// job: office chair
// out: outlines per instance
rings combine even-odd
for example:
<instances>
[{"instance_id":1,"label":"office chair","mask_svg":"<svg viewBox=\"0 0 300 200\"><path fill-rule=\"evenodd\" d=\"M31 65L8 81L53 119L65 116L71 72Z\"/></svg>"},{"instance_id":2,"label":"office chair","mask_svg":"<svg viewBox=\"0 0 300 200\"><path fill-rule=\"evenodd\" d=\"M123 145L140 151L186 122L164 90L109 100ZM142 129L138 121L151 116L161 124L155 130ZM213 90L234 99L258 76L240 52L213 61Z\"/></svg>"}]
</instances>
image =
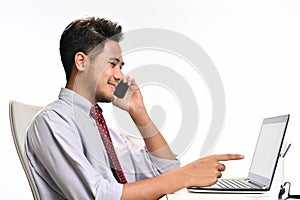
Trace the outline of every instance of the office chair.
<instances>
[{"instance_id":1,"label":"office chair","mask_svg":"<svg viewBox=\"0 0 300 200\"><path fill-rule=\"evenodd\" d=\"M9 110L10 124L14 142L18 155L30 186L34 199L35 200L40 200L40 198L37 187L36 185L30 169L28 163L25 151L25 144L27 127L37 112L43 108L41 107L25 104L12 100L9 103Z\"/></svg>"}]
</instances>

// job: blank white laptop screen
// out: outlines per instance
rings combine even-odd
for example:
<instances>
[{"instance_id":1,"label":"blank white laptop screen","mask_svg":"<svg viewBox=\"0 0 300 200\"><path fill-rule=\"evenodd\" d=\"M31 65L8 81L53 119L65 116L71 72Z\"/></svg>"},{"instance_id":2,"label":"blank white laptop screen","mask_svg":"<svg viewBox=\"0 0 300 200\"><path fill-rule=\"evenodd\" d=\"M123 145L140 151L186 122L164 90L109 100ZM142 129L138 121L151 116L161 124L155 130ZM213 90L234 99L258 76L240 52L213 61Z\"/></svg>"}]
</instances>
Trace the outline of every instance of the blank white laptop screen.
<instances>
[{"instance_id":1,"label":"blank white laptop screen","mask_svg":"<svg viewBox=\"0 0 300 200\"><path fill-rule=\"evenodd\" d=\"M284 133L284 128L285 130L286 123L277 123L273 124L263 124L261 132L265 133L264 134L260 134L260 137L257 142L258 142L257 147L254 154L253 160L251 165L250 172L264 177L272 177L273 170L271 167L275 166L277 159L277 157L278 151L274 151L274 149L278 149L280 147L281 143L282 134ZM279 133L283 133L281 134L274 134L274 132ZM268 147L272 147L273 148L268 148Z\"/></svg>"},{"instance_id":2,"label":"blank white laptop screen","mask_svg":"<svg viewBox=\"0 0 300 200\"><path fill-rule=\"evenodd\" d=\"M248 178L251 180L258 180L260 184L266 185L266 188L270 187L272 181L272 177L275 171L275 169L281 147L286 129L287 126L288 116L282 116L280 117L270 118L264 119L263 123L261 127L259 138L258 138L256 147L249 172Z\"/></svg>"}]
</instances>

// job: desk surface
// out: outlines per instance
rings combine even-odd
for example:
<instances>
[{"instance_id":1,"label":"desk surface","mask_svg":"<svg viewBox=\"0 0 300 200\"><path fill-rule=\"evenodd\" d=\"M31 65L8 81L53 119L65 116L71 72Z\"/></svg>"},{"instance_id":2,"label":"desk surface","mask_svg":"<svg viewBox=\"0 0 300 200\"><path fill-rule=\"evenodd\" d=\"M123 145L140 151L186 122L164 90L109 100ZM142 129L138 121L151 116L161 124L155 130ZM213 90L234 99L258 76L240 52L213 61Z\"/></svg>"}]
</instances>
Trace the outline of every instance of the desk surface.
<instances>
[{"instance_id":1,"label":"desk surface","mask_svg":"<svg viewBox=\"0 0 300 200\"><path fill-rule=\"evenodd\" d=\"M167 200L176 200L187 199L192 200L196 199L207 200L216 200L220 199L225 200L233 200L237 199L241 200L245 199L250 200L255 200L260 199L258 200L273 199L278 199L276 191L272 192L271 191L263 194L226 194L206 193L192 193L187 190L188 189L184 189L172 194L168 194L167 197L162 198L162 199Z\"/></svg>"},{"instance_id":2,"label":"desk surface","mask_svg":"<svg viewBox=\"0 0 300 200\"><path fill-rule=\"evenodd\" d=\"M265 193L261 194L227 194L207 193L192 193L187 190L188 189L183 189L179 191L172 194L169 194L160 199L165 200L187 200L185 199L194 200L273 200L278 199L278 194L280 187L280 186L283 182L283 180L279 179L276 177L274 177L274 181L272 185L271 190ZM299 182L298 184L293 185L294 188L300 188ZM298 190L293 190L295 191L291 191L291 194L297 194L300 192L295 192Z\"/></svg>"}]
</instances>

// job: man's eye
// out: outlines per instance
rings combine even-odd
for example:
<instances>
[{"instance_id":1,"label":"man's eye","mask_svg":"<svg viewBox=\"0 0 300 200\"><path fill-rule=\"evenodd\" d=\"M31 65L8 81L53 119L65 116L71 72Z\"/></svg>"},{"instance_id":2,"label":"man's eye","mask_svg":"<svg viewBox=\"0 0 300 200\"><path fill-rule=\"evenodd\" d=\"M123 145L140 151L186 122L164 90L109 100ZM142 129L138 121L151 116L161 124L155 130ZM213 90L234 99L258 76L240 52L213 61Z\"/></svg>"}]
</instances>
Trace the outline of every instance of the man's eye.
<instances>
[{"instance_id":1,"label":"man's eye","mask_svg":"<svg viewBox=\"0 0 300 200\"><path fill-rule=\"evenodd\" d=\"M116 65L116 63L110 62L109 62L114 68Z\"/></svg>"}]
</instances>

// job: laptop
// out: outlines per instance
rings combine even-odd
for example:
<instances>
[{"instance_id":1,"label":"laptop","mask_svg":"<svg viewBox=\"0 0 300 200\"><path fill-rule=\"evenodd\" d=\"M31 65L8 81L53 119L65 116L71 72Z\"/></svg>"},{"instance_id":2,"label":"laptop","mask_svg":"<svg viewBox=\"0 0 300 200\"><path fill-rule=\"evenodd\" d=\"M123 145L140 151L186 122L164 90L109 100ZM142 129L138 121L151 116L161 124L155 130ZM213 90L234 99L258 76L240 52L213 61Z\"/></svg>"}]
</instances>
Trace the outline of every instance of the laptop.
<instances>
[{"instance_id":1,"label":"laptop","mask_svg":"<svg viewBox=\"0 0 300 200\"><path fill-rule=\"evenodd\" d=\"M262 123L259 136L257 142L256 146L247 178L239 179L219 179L216 184L206 187L193 186L186 188L191 192L197 192L206 193L210 192L217 193L263 193L270 190L277 163L280 155L281 147L283 142L289 119L290 115L289 115L276 116L278 117L265 118Z\"/></svg>"}]
</instances>

